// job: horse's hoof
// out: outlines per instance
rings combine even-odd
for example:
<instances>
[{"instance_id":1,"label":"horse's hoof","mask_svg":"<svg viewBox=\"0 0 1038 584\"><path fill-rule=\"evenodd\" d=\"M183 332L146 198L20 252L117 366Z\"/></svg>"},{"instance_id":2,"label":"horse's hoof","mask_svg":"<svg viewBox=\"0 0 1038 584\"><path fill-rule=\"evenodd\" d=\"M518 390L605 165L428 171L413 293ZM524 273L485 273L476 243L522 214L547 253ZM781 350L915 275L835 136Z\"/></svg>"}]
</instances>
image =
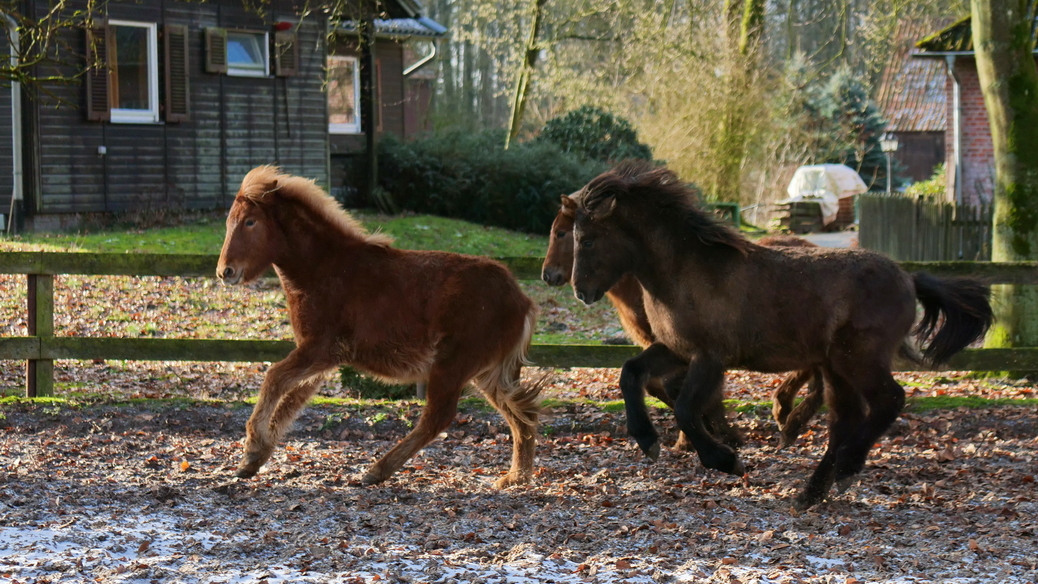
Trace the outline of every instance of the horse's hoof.
<instances>
[{"instance_id":1,"label":"horse's hoof","mask_svg":"<svg viewBox=\"0 0 1038 584\"><path fill-rule=\"evenodd\" d=\"M804 492L797 496L793 503L794 508L799 512L805 511L819 502L820 498L816 497Z\"/></svg>"},{"instance_id":2,"label":"horse's hoof","mask_svg":"<svg viewBox=\"0 0 1038 584\"><path fill-rule=\"evenodd\" d=\"M246 479L254 477L257 473L259 469L255 469L248 467L243 467L238 468L235 474L236 478Z\"/></svg>"},{"instance_id":3,"label":"horse's hoof","mask_svg":"<svg viewBox=\"0 0 1038 584\"><path fill-rule=\"evenodd\" d=\"M371 486L382 482L386 480L389 476L383 476L383 473L377 471L373 468L367 471L362 477L360 481L363 486Z\"/></svg>"},{"instance_id":4,"label":"horse's hoof","mask_svg":"<svg viewBox=\"0 0 1038 584\"><path fill-rule=\"evenodd\" d=\"M734 463L729 473L741 477L747 474L746 468L743 462L737 458Z\"/></svg>"},{"instance_id":5,"label":"horse's hoof","mask_svg":"<svg viewBox=\"0 0 1038 584\"><path fill-rule=\"evenodd\" d=\"M660 455L660 446L658 441L651 444L650 446L642 448L645 454L650 458L652 462L656 462Z\"/></svg>"},{"instance_id":6,"label":"horse's hoof","mask_svg":"<svg viewBox=\"0 0 1038 584\"><path fill-rule=\"evenodd\" d=\"M840 495L850 488L857 480L857 475L852 475L847 477L842 478L835 481L835 488Z\"/></svg>"},{"instance_id":7,"label":"horse's hoof","mask_svg":"<svg viewBox=\"0 0 1038 584\"><path fill-rule=\"evenodd\" d=\"M531 480L530 476L510 473L496 480L492 486L496 489L504 489L509 487L521 485L529 483Z\"/></svg>"},{"instance_id":8,"label":"horse's hoof","mask_svg":"<svg viewBox=\"0 0 1038 584\"><path fill-rule=\"evenodd\" d=\"M789 436L784 433L783 432L780 436L778 448L780 450L784 449L790 446L795 443L797 436Z\"/></svg>"}]
</instances>

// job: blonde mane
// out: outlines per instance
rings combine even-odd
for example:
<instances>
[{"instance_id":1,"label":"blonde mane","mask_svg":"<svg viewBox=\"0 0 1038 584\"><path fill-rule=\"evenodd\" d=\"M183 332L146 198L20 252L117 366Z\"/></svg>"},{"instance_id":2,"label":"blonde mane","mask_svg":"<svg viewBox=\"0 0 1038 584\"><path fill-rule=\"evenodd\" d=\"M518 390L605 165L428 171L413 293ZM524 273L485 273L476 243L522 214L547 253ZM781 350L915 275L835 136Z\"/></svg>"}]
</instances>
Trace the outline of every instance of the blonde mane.
<instances>
[{"instance_id":1,"label":"blonde mane","mask_svg":"<svg viewBox=\"0 0 1038 584\"><path fill-rule=\"evenodd\" d=\"M260 204L264 204L266 195L276 192L281 196L299 203L340 230L348 237L357 237L370 244L382 246L392 245L392 237L381 232L369 233L365 227L342 208L340 204L311 179L283 174L277 166L265 165L255 168L245 175L238 196Z\"/></svg>"}]
</instances>

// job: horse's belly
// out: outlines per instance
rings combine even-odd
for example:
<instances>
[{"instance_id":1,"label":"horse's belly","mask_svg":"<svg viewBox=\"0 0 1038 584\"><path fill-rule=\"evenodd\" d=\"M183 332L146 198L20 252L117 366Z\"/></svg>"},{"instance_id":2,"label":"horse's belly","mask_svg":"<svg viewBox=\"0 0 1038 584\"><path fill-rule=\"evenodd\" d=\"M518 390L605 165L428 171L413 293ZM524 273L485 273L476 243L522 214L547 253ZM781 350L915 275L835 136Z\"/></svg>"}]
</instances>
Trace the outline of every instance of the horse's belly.
<instances>
[{"instance_id":1,"label":"horse's belly","mask_svg":"<svg viewBox=\"0 0 1038 584\"><path fill-rule=\"evenodd\" d=\"M341 361L364 372L387 381L407 382L427 380L436 352L431 346L411 345L406 344L372 347L355 344L342 344L341 349Z\"/></svg>"}]
</instances>

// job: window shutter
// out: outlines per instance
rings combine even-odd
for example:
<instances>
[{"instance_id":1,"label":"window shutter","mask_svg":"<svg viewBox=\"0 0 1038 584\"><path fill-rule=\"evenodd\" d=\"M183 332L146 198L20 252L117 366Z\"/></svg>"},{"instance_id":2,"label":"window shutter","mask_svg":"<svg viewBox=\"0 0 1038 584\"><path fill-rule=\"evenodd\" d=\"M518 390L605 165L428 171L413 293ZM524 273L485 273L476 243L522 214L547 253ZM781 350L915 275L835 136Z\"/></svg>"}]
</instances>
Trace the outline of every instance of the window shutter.
<instances>
[{"instance_id":1,"label":"window shutter","mask_svg":"<svg viewBox=\"0 0 1038 584\"><path fill-rule=\"evenodd\" d=\"M226 73L228 69L227 56L227 33L226 29L213 27L205 28L206 64L206 72L211 73Z\"/></svg>"},{"instance_id":2,"label":"window shutter","mask_svg":"<svg viewBox=\"0 0 1038 584\"><path fill-rule=\"evenodd\" d=\"M110 86L109 61L111 37L106 20L95 20L92 25L86 29L86 64L87 68L85 76L87 119L91 121L107 121L111 120L110 105Z\"/></svg>"},{"instance_id":3,"label":"window shutter","mask_svg":"<svg viewBox=\"0 0 1038 584\"><path fill-rule=\"evenodd\" d=\"M294 76L298 74L299 65L298 44L298 39L295 31L276 31L274 34L274 75L283 77Z\"/></svg>"},{"instance_id":4,"label":"window shutter","mask_svg":"<svg viewBox=\"0 0 1038 584\"><path fill-rule=\"evenodd\" d=\"M165 25L164 30L165 90L165 122L184 122L189 120L190 108L190 100L189 81L190 73L188 53L188 27L184 25Z\"/></svg>"}]
</instances>

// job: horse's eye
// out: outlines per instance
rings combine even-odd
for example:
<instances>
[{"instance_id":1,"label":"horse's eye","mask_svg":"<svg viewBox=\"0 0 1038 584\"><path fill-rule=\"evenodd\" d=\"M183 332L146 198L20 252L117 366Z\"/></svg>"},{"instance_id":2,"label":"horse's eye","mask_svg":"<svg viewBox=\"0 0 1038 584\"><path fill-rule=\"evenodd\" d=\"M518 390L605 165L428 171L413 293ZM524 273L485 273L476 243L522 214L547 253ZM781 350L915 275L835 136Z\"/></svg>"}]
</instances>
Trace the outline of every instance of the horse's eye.
<instances>
[{"instance_id":1,"label":"horse's eye","mask_svg":"<svg viewBox=\"0 0 1038 584\"><path fill-rule=\"evenodd\" d=\"M563 231L559 231L556 233L556 237L560 239L564 238L567 234L569 232Z\"/></svg>"},{"instance_id":2,"label":"horse's eye","mask_svg":"<svg viewBox=\"0 0 1038 584\"><path fill-rule=\"evenodd\" d=\"M594 244L594 240L586 239L581 242L581 246L585 249L589 249L593 248Z\"/></svg>"},{"instance_id":3,"label":"horse's eye","mask_svg":"<svg viewBox=\"0 0 1038 584\"><path fill-rule=\"evenodd\" d=\"M255 220L250 218L245 221L244 224L246 227L250 227L254 226L256 222Z\"/></svg>"}]
</instances>

